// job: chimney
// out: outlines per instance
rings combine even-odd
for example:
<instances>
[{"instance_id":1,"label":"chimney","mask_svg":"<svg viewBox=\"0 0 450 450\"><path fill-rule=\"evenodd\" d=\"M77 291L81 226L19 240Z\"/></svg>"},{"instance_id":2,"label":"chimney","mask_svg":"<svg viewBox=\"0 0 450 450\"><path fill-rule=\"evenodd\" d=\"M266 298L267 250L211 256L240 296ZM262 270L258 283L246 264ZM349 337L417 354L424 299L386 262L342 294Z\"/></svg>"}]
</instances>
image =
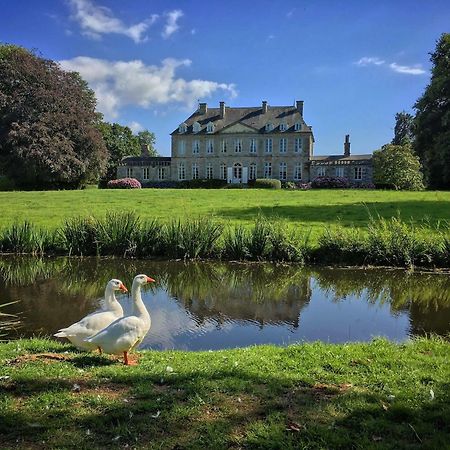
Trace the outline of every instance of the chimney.
<instances>
[{"instance_id":1,"label":"chimney","mask_svg":"<svg viewBox=\"0 0 450 450\"><path fill-rule=\"evenodd\" d=\"M225 102L221 101L220 104L220 118L222 118L222 120L225 116Z\"/></svg>"},{"instance_id":2,"label":"chimney","mask_svg":"<svg viewBox=\"0 0 450 450\"><path fill-rule=\"evenodd\" d=\"M207 113L207 103L199 103L199 105L198 110L199 114L204 115Z\"/></svg>"},{"instance_id":3,"label":"chimney","mask_svg":"<svg viewBox=\"0 0 450 450\"><path fill-rule=\"evenodd\" d=\"M267 101L262 101L262 113L265 114L267 113Z\"/></svg>"},{"instance_id":4,"label":"chimney","mask_svg":"<svg viewBox=\"0 0 450 450\"><path fill-rule=\"evenodd\" d=\"M302 101L296 101L296 108L302 117L303 117L303 106L304 102Z\"/></svg>"},{"instance_id":5,"label":"chimney","mask_svg":"<svg viewBox=\"0 0 450 450\"><path fill-rule=\"evenodd\" d=\"M141 156L149 156L149 145L147 144L141 144Z\"/></svg>"},{"instance_id":6,"label":"chimney","mask_svg":"<svg viewBox=\"0 0 450 450\"><path fill-rule=\"evenodd\" d=\"M344 150L344 155L345 157L349 157L350 155L350 147L349 134L345 135Z\"/></svg>"}]
</instances>

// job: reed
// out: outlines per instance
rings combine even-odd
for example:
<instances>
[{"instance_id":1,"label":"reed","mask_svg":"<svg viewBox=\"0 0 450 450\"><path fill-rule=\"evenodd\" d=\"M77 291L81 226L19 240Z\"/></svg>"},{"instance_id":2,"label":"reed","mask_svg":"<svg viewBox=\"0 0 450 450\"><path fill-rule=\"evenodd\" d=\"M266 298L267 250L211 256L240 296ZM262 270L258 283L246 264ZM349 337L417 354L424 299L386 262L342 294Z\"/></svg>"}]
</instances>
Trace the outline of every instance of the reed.
<instances>
[{"instance_id":1,"label":"reed","mask_svg":"<svg viewBox=\"0 0 450 450\"><path fill-rule=\"evenodd\" d=\"M249 245L250 238L247 229L241 225L235 225L237 226L227 228L224 234L223 239L222 255L224 259L229 260L245 260L250 258Z\"/></svg>"},{"instance_id":2,"label":"reed","mask_svg":"<svg viewBox=\"0 0 450 450\"><path fill-rule=\"evenodd\" d=\"M0 247L2 253L8 253L42 255L46 249L53 247L53 235L49 232L35 226L27 221L22 222L16 222L3 230L0 236Z\"/></svg>"},{"instance_id":3,"label":"reed","mask_svg":"<svg viewBox=\"0 0 450 450\"><path fill-rule=\"evenodd\" d=\"M57 230L58 240L62 252L71 256L91 256L99 254L97 235L97 230L96 219L92 217L75 217L65 221L61 228Z\"/></svg>"}]
</instances>

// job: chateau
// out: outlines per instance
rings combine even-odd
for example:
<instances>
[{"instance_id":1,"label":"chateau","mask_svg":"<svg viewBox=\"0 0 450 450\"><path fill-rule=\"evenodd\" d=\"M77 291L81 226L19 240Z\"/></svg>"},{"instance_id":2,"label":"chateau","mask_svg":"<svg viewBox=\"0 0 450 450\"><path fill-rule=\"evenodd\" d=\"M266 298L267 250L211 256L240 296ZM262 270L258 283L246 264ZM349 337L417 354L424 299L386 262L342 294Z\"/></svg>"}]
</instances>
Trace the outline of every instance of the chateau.
<instances>
[{"instance_id":1,"label":"chateau","mask_svg":"<svg viewBox=\"0 0 450 450\"><path fill-rule=\"evenodd\" d=\"M339 155L321 156L313 156L314 137L312 129L303 119L303 101L296 101L294 106L270 106L265 100L259 107L228 107L221 101L218 108L211 108L205 103L199 103L198 109L171 133L171 157L151 157L144 154L139 157L127 157L122 160L117 172L118 178L133 177L144 183L159 181L178 181L198 179L222 179L230 183L245 184L257 178L274 178L284 181L307 182L318 176L335 176L344 177L355 183L372 181L372 155L351 155L349 135L345 138L343 153Z\"/></svg>"}]
</instances>

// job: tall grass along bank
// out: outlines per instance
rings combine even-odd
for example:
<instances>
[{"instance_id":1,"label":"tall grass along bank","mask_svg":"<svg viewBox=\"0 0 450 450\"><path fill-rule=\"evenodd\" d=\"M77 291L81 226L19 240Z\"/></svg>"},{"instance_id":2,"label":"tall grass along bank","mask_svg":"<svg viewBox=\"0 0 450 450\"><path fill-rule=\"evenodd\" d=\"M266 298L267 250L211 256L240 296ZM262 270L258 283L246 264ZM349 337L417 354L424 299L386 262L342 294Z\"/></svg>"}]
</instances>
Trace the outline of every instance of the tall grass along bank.
<instances>
[{"instance_id":1,"label":"tall grass along bank","mask_svg":"<svg viewBox=\"0 0 450 450\"><path fill-rule=\"evenodd\" d=\"M94 256L111 256L176 259L216 259L331 264L392 266L410 268L416 266L434 268L450 267L450 230L447 223L432 225L428 223L421 225L405 222L399 216L388 219L370 217L367 230L339 225L324 228L316 242L310 242L310 229L296 227L283 220L270 220L260 214L252 225L245 227L238 224L225 224L209 217L165 221L142 219L134 212L122 213L108 213L102 217L77 217L66 220L62 226L52 231L45 230L26 222L16 222L0 231L0 252L45 255Z\"/></svg>"},{"instance_id":2,"label":"tall grass along bank","mask_svg":"<svg viewBox=\"0 0 450 450\"><path fill-rule=\"evenodd\" d=\"M445 449L450 441L449 343L441 338L414 340L401 345L378 339L371 342L338 345L315 343L284 347L262 346L213 352L143 351L138 354L139 366L126 367L113 357L77 352L70 346L47 340L23 340L0 344L0 448L118 448L159 449L188 448L197 449L252 448L315 449L369 449Z\"/></svg>"}]
</instances>

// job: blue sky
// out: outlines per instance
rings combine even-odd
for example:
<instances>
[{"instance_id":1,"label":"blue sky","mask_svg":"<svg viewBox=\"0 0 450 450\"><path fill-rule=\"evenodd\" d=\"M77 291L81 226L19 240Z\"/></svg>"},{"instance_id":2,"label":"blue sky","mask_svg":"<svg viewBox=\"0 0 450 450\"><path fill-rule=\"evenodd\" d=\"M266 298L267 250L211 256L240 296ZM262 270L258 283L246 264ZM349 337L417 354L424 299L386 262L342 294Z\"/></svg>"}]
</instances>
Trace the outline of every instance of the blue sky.
<instances>
[{"instance_id":1,"label":"blue sky","mask_svg":"<svg viewBox=\"0 0 450 450\"><path fill-rule=\"evenodd\" d=\"M170 155L170 132L194 110L199 99L215 107L221 99L231 106L256 106L264 99L273 105L290 105L296 100L305 100L304 117L315 133L315 155L341 152L344 135L350 133L353 153L369 153L392 139L395 113L404 109L409 112L429 81L429 54L441 33L450 31L450 3L446 1L272 1L249 2L233 0L224 1L76 0L3 1L0 19L0 42L13 43L36 49L45 57L60 61L64 68L79 71L97 93L99 110L105 114L105 119L156 132L159 153Z\"/></svg>"}]
</instances>

